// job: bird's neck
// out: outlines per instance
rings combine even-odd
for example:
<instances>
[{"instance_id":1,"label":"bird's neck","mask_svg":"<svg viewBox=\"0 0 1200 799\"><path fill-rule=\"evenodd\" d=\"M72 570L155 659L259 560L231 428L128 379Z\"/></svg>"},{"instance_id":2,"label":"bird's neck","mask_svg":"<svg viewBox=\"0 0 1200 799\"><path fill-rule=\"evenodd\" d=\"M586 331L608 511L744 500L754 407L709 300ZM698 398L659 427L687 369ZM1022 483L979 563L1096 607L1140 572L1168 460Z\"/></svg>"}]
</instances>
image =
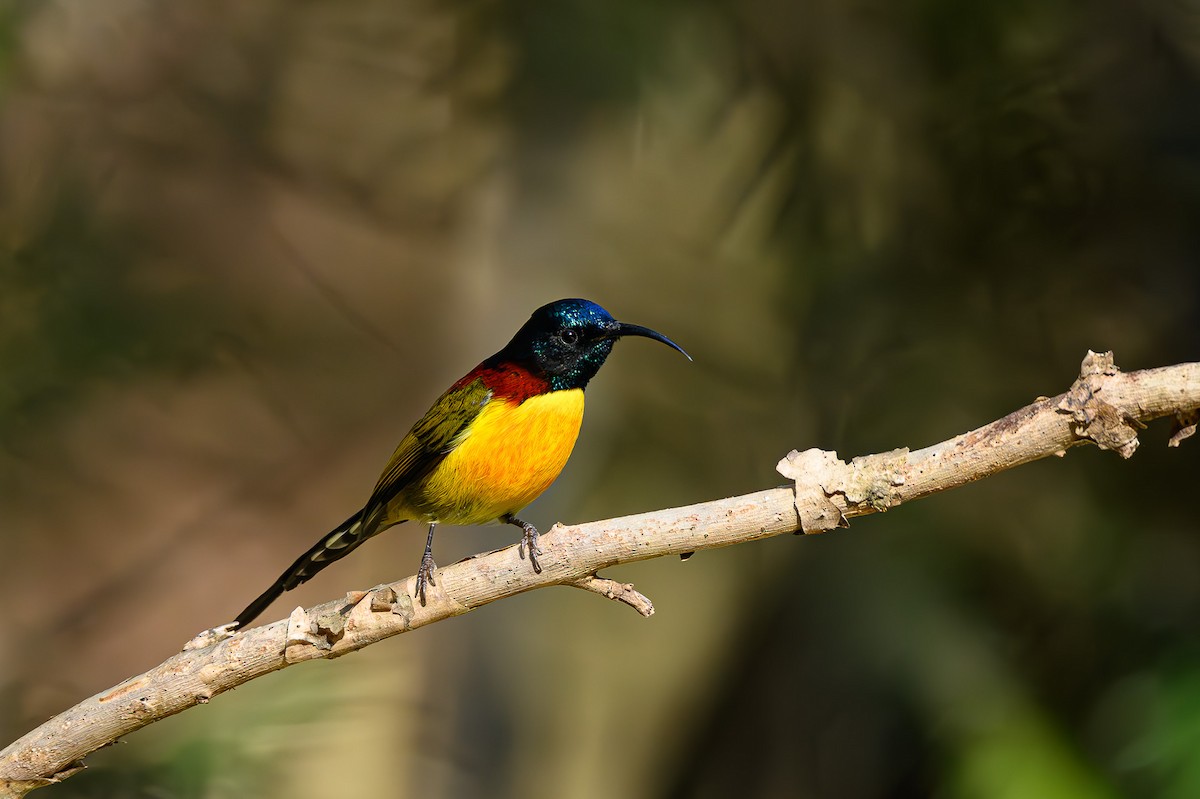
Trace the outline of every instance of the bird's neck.
<instances>
[{"instance_id":1,"label":"bird's neck","mask_svg":"<svg viewBox=\"0 0 1200 799\"><path fill-rule=\"evenodd\" d=\"M568 386L556 386L551 378L539 375L525 366L512 362L497 361L493 359L488 359L473 369L455 384L455 388L466 386L477 380L481 381L492 393L493 397L506 399L519 404L532 397L548 393Z\"/></svg>"}]
</instances>

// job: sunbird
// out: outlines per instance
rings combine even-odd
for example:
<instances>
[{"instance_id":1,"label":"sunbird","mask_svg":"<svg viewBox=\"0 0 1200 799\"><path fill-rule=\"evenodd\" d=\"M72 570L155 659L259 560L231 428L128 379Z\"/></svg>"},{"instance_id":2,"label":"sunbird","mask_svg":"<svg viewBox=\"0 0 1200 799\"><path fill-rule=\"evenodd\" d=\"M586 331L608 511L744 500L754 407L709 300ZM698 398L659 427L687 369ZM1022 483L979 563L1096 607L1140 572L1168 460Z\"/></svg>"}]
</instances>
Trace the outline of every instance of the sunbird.
<instances>
[{"instance_id":1,"label":"sunbird","mask_svg":"<svg viewBox=\"0 0 1200 799\"><path fill-rule=\"evenodd\" d=\"M407 433L389 460L366 504L299 557L269 588L240 613L230 629L244 628L283 593L304 583L333 562L344 557L368 539L401 522L416 521L430 525L414 591L422 605L426 605L426 587L434 583L433 536L437 524L474 525L500 521L523 529L517 552L523 559L527 551L533 571L541 572L538 529L515 515L552 485L567 462L577 438L584 410L584 389L605 362L618 338L631 335L654 339L691 358L679 345L652 329L615 320L603 307L585 299L563 299L538 308L505 346L454 383Z\"/></svg>"}]
</instances>

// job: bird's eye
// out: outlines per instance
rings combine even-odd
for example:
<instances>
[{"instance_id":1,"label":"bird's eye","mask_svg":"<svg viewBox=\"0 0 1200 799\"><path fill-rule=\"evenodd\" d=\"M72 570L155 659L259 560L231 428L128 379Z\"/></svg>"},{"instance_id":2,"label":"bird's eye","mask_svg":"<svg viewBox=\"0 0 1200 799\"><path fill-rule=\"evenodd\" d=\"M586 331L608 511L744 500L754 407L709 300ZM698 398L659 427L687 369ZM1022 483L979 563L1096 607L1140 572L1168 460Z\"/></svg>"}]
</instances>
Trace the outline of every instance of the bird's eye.
<instances>
[{"instance_id":1,"label":"bird's eye","mask_svg":"<svg viewBox=\"0 0 1200 799\"><path fill-rule=\"evenodd\" d=\"M576 330L568 328L561 331L559 335L560 339L567 345L573 345L578 341L579 335Z\"/></svg>"}]
</instances>

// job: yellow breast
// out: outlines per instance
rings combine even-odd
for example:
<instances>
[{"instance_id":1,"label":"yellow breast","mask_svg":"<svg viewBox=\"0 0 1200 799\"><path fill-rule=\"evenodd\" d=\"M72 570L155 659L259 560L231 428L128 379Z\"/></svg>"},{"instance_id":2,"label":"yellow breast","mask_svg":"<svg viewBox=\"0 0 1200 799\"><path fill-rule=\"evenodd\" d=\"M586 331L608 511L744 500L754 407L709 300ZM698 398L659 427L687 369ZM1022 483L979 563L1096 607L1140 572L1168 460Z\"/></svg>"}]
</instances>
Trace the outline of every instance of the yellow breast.
<instances>
[{"instance_id":1,"label":"yellow breast","mask_svg":"<svg viewBox=\"0 0 1200 799\"><path fill-rule=\"evenodd\" d=\"M532 397L519 404L504 399L492 399L471 425L467 436L422 483L412 504L420 507L424 520L456 524L481 524L518 511L542 494L559 475L571 453L580 428L584 407L584 395L582 389L570 389Z\"/></svg>"}]
</instances>

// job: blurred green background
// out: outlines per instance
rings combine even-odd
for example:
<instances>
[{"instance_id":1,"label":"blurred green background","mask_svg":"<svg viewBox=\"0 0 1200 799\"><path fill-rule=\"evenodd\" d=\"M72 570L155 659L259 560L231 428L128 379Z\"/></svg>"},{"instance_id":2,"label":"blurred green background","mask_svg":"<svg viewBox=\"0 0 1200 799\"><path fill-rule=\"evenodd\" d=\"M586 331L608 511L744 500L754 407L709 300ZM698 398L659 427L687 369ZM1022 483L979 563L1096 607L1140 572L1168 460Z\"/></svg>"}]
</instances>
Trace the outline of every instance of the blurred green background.
<instances>
[{"instance_id":1,"label":"blurred green background","mask_svg":"<svg viewBox=\"0 0 1200 799\"><path fill-rule=\"evenodd\" d=\"M393 445L441 390L504 342L538 304L579 295L677 339L696 359L692 365L656 346L624 343L592 386L582 438L563 477L526 515L542 528L737 494L782 483L773 466L790 448L835 448L843 457L943 440L1069 386L1087 349L1112 350L1125 370L1195 360L1200 337L1200 7L1195 2L1022 0L490 2L44 0L0 3L0 597L8 619L0 654L0 738L7 742L69 705L173 654L197 631L228 620L319 536L363 502ZM89 771L43 793L60 797L918 797L1200 797L1200 542L1195 515L1197 447L1167 450L1163 422L1148 429L1132 462L1084 448L809 539L789 538L612 570L654 598L652 620L575 590L536 591L339 660L288 669L143 731L88 759ZM423 541L401 526L277 603L267 617L413 573ZM437 543L442 564L516 540L511 529L445 530Z\"/></svg>"}]
</instances>

